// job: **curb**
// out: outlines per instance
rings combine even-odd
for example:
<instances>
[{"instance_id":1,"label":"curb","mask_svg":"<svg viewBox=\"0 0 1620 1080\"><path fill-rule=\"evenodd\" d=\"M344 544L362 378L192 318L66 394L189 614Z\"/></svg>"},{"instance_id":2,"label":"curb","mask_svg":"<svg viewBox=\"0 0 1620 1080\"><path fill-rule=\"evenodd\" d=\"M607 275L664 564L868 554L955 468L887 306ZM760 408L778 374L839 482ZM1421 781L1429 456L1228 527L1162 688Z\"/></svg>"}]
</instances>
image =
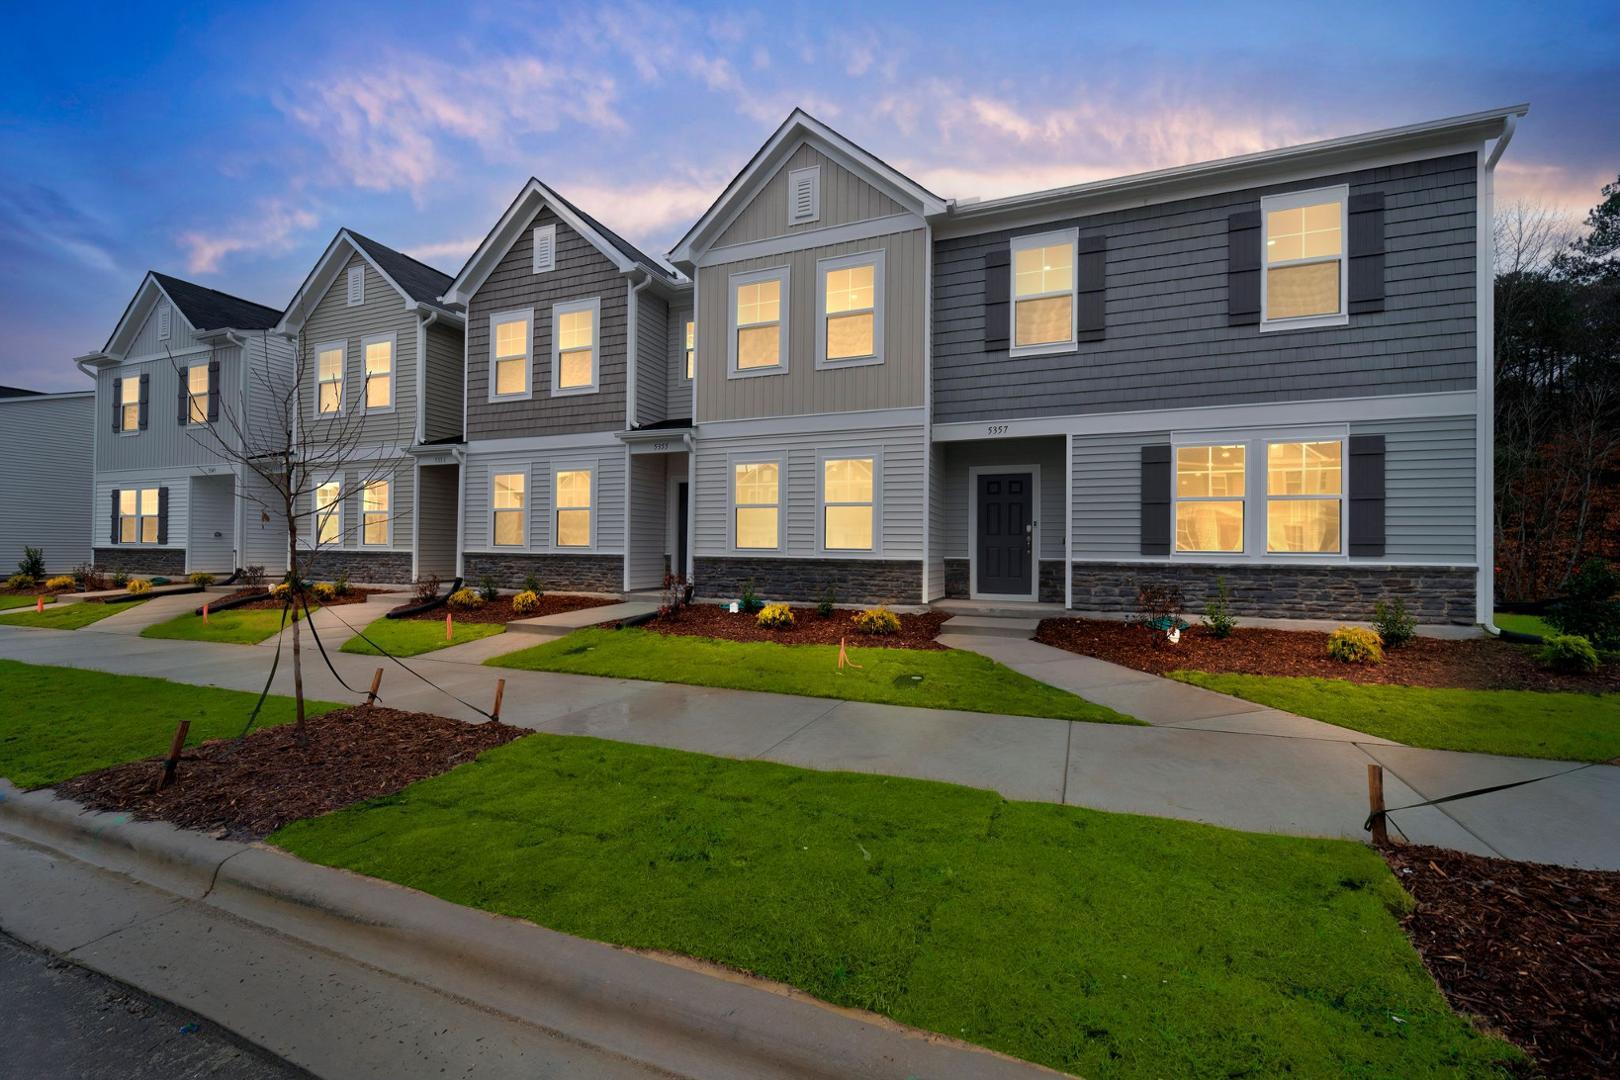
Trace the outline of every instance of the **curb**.
<instances>
[{"instance_id":1,"label":"curb","mask_svg":"<svg viewBox=\"0 0 1620 1080\"><path fill-rule=\"evenodd\" d=\"M159 822L136 822L126 815L91 812L46 790L25 793L0 778L0 832L164 889L264 928L543 1029L676 1074L720 1080L772 1077L808 1080L970 1077L994 1080L1061 1076L1054 1071L862 1012L826 1005L797 990L679 958L669 959L558 933L530 923L463 907L402 886L300 860L271 847L216 840Z\"/></svg>"}]
</instances>

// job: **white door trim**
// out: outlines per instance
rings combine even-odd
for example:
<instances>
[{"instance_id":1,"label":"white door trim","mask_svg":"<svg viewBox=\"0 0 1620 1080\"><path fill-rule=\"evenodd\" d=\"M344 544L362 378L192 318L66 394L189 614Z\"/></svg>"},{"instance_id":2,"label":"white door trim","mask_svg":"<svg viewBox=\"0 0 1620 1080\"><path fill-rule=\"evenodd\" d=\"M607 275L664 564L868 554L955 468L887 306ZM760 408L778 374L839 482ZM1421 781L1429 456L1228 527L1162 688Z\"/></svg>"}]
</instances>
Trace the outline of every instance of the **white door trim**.
<instances>
[{"instance_id":1,"label":"white door trim","mask_svg":"<svg viewBox=\"0 0 1620 1080\"><path fill-rule=\"evenodd\" d=\"M969 592L970 599L990 599L1039 601L1039 569L1041 545L1040 522L1041 494L1040 465L1025 465L988 465L970 466L968 470L968 512L967 531L970 567ZM1006 593L981 593L977 587L977 480L980 473L1013 473L1026 472L1031 476L1032 485L1031 528L1031 590L1029 594Z\"/></svg>"}]
</instances>

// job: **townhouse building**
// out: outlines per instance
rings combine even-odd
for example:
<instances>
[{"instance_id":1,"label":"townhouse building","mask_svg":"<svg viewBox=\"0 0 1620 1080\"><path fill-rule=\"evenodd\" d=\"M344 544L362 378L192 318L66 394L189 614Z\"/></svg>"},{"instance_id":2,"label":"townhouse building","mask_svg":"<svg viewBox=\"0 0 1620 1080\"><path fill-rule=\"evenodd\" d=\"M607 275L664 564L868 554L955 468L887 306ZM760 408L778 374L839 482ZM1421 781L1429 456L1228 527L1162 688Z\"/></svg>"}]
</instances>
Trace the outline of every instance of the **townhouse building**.
<instances>
[{"instance_id":1,"label":"townhouse building","mask_svg":"<svg viewBox=\"0 0 1620 1080\"><path fill-rule=\"evenodd\" d=\"M26 546L41 549L48 574L61 574L91 561L95 394L92 390L44 393L0 385L0 453L11 463L28 462L28 468L8 468L0 477L0 549L7 575L10 561L21 557Z\"/></svg>"}]
</instances>

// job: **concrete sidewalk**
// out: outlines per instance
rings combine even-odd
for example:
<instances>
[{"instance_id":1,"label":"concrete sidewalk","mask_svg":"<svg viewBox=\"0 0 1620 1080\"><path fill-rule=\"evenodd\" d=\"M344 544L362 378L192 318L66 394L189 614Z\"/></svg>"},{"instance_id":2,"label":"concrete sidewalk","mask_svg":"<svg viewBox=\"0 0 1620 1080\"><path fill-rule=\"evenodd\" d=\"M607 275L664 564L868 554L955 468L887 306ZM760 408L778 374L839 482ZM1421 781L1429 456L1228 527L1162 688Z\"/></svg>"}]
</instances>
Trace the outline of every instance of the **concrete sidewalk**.
<instances>
[{"instance_id":1,"label":"concrete sidewalk","mask_svg":"<svg viewBox=\"0 0 1620 1080\"><path fill-rule=\"evenodd\" d=\"M1366 764L1384 764L1388 805L1397 806L1505 781L1551 775L1569 767L1566 763L1409 748L1335 730L1314 733L1218 694L1206 707L1230 710L1170 726L1136 727L880 705L712 688L488 668L440 653L412 659L411 668L458 697L487 709L498 677L508 680L502 720L530 728L805 766L935 779L992 789L1012 798L1187 819L1248 830L1361 839L1366 809ZM1606 825L1620 819L1620 768L1600 766L1527 787L1392 816L1411 840L1517 859L1620 870L1620 831ZM93 627L79 632L0 628L0 656L32 663L65 665L255 691L263 687L270 659L261 648L95 634ZM481 717L387 660L334 653L333 664L357 694L346 693L313 655L304 672L309 695L330 700L357 700L379 663L386 669L381 700L391 706L475 720ZM1155 680L1089 686L1082 695L1145 707L1150 696L1199 690ZM292 677L284 656L274 688L287 693ZM501 653L523 644L500 634ZM1046 676L1061 684L1072 676L1055 670Z\"/></svg>"}]
</instances>

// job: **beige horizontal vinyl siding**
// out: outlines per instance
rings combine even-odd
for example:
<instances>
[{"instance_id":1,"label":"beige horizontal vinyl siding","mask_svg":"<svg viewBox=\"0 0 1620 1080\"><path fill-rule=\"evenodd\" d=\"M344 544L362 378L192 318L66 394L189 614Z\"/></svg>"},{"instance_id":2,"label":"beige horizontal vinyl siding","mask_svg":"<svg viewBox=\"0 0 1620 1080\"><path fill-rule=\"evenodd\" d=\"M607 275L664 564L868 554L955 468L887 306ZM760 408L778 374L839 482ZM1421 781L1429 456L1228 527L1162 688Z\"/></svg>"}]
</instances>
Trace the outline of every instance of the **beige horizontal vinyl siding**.
<instances>
[{"instance_id":1,"label":"beige horizontal vinyl siding","mask_svg":"<svg viewBox=\"0 0 1620 1080\"><path fill-rule=\"evenodd\" d=\"M803 143L787 160L717 239L716 246L737 244L883 217L904 212L904 208L887 195L840 165L808 143ZM795 225L788 224L789 192L789 173L806 167L820 167L820 215L815 222Z\"/></svg>"},{"instance_id":2,"label":"beige horizontal vinyl siding","mask_svg":"<svg viewBox=\"0 0 1620 1080\"><path fill-rule=\"evenodd\" d=\"M302 350L300 408L304 429L312 439L328 439L359 446L408 446L414 440L416 427L417 315L406 308L403 297L356 253L334 279L304 325L299 343ZM368 413L364 412L364 366L362 340L383 333L395 336L393 410ZM342 418L317 417L314 410L319 376L318 348L339 341L346 343ZM355 265L365 267L364 303L353 306L347 305L347 270Z\"/></svg>"}]
</instances>

